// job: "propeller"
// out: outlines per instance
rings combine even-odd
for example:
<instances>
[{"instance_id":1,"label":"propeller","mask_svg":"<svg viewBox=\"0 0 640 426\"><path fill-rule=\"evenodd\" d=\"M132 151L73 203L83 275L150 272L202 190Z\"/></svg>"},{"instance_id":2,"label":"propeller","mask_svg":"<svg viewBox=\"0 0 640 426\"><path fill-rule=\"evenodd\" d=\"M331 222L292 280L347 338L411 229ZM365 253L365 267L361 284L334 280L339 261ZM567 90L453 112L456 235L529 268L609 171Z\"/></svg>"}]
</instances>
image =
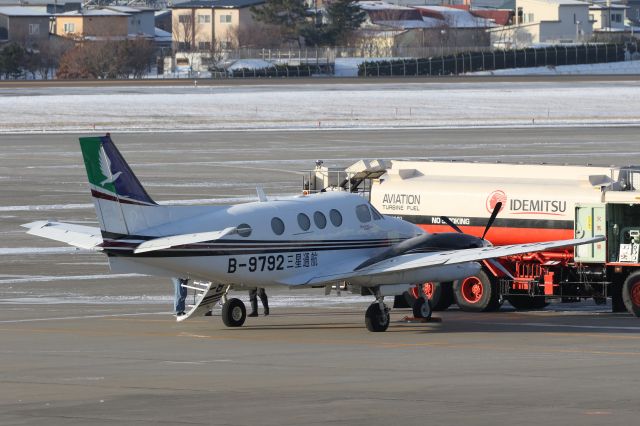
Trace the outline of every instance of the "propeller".
<instances>
[{"instance_id":1,"label":"propeller","mask_svg":"<svg viewBox=\"0 0 640 426\"><path fill-rule=\"evenodd\" d=\"M484 242L488 242L484 238L495 221L502 207L502 202L497 202L486 225L485 229L480 239ZM514 278L511 273L499 262L495 259L487 259L486 261L499 270L505 275L511 279L515 279ZM446 216L441 216L440 219L451 227L459 233L465 233Z\"/></svg>"},{"instance_id":2,"label":"propeller","mask_svg":"<svg viewBox=\"0 0 640 426\"><path fill-rule=\"evenodd\" d=\"M484 240L486 235L490 228L493 224L496 218L502 207L502 202L497 202L494 208L488 221L483 234L481 238L482 239Z\"/></svg>"},{"instance_id":3,"label":"propeller","mask_svg":"<svg viewBox=\"0 0 640 426\"><path fill-rule=\"evenodd\" d=\"M493 210L482 235L481 239L484 240L486 235L493 224L496 218L502 207L502 202L497 202ZM465 233L461 229L446 216L441 216L440 219L451 227L459 233Z\"/></svg>"}]
</instances>

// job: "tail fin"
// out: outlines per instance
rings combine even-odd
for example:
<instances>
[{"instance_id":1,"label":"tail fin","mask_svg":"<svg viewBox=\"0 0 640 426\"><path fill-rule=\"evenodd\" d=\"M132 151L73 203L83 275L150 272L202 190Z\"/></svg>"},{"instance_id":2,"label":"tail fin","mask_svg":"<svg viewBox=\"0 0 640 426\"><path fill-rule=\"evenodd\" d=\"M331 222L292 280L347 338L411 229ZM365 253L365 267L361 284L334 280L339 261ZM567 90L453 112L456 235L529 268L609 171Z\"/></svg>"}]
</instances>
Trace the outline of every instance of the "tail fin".
<instances>
[{"instance_id":1,"label":"tail fin","mask_svg":"<svg viewBox=\"0 0 640 426\"><path fill-rule=\"evenodd\" d=\"M157 204L149 196L112 141L109 134L105 136L80 138L80 144L94 202L100 223L103 232L122 234L131 234L150 225L146 218Z\"/></svg>"}]
</instances>

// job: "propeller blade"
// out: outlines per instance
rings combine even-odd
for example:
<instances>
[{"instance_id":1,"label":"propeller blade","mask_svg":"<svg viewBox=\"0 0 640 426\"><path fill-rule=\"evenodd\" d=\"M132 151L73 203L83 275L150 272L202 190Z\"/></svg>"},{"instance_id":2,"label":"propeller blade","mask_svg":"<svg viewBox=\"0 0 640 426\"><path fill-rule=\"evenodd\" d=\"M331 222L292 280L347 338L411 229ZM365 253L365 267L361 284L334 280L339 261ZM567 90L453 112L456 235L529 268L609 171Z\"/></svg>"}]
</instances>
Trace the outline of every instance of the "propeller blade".
<instances>
[{"instance_id":1,"label":"propeller blade","mask_svg":"<svg viewBox=\"0 0 640 426\"><path fill-rule=\"evenodd\" d=\"M447 217L443 216L441 216L440 219L448 225L459 233L463 233L463 231Z\"/></svg>"},{"instance_id":2,"label":"propeller blade","mask_svg":"<svg viewBox=\"0 0 640 426\"><path fill-rule=\"evenodd\" d=\"M487 233L490 228L494 222L496 218L502 207L502 202L497 202L488 221L483 234L481 238L482 239L484 240Z\"/></svg>"},{"instance_id":3,"label":"propeller blade","mask_svg":"<svg viewBox=\"0 0 640 426\"><path fill-rule=\"evenodd\" d=\"M499 270L506 276L512 280L516 280L515 279L509 271L499 262L495 259L487 259L488 262L497 269Z\"/></svg>"}]
</instances>

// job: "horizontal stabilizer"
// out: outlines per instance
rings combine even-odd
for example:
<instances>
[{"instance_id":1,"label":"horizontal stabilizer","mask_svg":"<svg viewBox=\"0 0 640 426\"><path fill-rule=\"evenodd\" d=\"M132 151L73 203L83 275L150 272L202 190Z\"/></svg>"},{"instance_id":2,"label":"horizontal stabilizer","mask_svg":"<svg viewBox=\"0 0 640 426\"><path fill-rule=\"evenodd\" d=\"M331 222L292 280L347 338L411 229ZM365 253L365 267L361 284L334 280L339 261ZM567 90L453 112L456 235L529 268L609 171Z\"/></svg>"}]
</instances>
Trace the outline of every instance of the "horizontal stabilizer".
<instances>
[{"instance_id":1,"label":"horizontal stabilizer","mask_svg":"<svg viewBox=\"0 0 640 426\"><path fill-rule=\"evenodd\" d=\"M135 254L158 250L165 249L177 246L200 243L219 239L236 231L236 227L230 227L220 231L216 231L196 233L176 235L172 236L158 238L141 243L134 251Z\"/></svg>"},{"instance_id":2,"label":"horizontal stabilizer","mask_svg":"<svg viewBox=\"0 0 640 426\"><path fill-rule=\"evenodd\" d=\"M66 223L47 221L37 221L21 225L21 226L29 229L28 234L39 236L57 241L63 242L72 246L84 249L102 250L99 246L103 241L100 228Z\"/></svg>"}]
</instances>

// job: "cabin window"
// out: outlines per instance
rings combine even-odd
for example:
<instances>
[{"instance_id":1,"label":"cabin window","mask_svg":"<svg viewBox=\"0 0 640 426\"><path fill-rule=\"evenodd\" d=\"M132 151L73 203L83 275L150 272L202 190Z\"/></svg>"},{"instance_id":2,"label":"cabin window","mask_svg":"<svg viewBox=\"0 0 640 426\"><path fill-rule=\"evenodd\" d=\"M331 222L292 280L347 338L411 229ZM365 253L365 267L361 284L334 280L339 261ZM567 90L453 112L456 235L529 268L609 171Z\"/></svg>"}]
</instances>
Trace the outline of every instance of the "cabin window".
<instances>
[{"instance_id":1,"label":"cabin window","mask_svg":"<svg viewBox=\"0 0 640 426\"><path fill-rule=\"evenodd\" d=\"M211 16L209 15L198 15L198 22L199 24L203 24L210 23L211 21Z\"/></svg>"},{"instance_id":2,"label":"cabin window","mask_svg":"<svg viewBox=\"0 0 640 426\"><path fill-rule=\"evenodd\" d=\"M322 212L318 211L317 210L314 214L314 222L316 226L320 229L324 229L326 227L327 221L326 217Z\"/></svg>"},{"instance_id":3,"label":"cabin window","mask_svg":"<svg viewBox=\"0 0 640 426\"><path fill-rule=\"evenodd\" d=\"M182 14L178 16L178 19L179 23L186 24L191 23L191 15L187 14Z\"/></svg>"},{"instance_id":4,"label":"cabin window","mask_svg":"<svg viewBox=\"0 0 640 426\"><path fill-rule=\"evenodd\" d=\"M75 31L75 24L73 23L65 23L63 27L65 33L74 33Z\"/></svg>"},{"instance_id":5,"label":"cabin window","mask_svg":"<svg viewBox=\"0 0 640 426\"><path fill-rule=\"evenodd\" d=\"M297 217L298 222L299 226L303 231L307 231L310 229L311 223L309 218L306 214L302 213L299 213Z\"/></svg>"},{"instance_id":6,"label":"cabin window","mask_svg":"<svg viewBox=\"0 0 640 426\"><path fill-rule=\"evenodd\" d=\"M39 35L40 33L40 24L29 24L29 35Z\"/></svg>"},{"instance_id":7,"label":"cabin window","mask_svg":"<svg viewBox=\"0 0 640 426\"><path fill-rule=\"evenodd\" d=\"M239 235L243 237L248 237L252 234L252 229L248 224L244 223L239 225L236 227L238 235Z\"/></svg>"},{"instance_id":8,"label":"cabin window","mask_svg":"<svg viewBox=\"0 0 640 426\"><path fill-rule=\"evenodd\" d=\"M220 23L231 23L232 21L232 15L228 14L229 15L220 15Z\"/></svg>"},{"instance_id":9,"label":"cabin window","mask_svg":"<svg viewBox=\"0 0 640 426\"><path fill-rule=\"evenodd\" d=\"M277 235L281 235L284 233L285 227L284 223L280 218L276 217L274 217L271 221L271 225L273 232Z\"/></svg>"},{"instance_id":10,"label":"cabin window","mask_svg":"<svg viewBox=\"0 0 640 426\"><path fill-rule=\"evenodd\" d=\"M336 227L337 227L341 226L342 222L342 217L341 213L337 210L336 209L332 209L331 211L330 209L330 219L332 224Z\"/></svg>"},{"instance_id":11,"label":"cabin window","mask_svg":"<svg viewBox=\"0 0 640 426\"><path fill-rule=\"evenodd\" d=\"M360 222L364 223L372 221L371 220L371 214L369 209L367 205L365 204L361 204L356 207L356 215Z\"/></svg>"},{"instance_id":12,"label":"cabin window","mask_svg":"<svg viewBox=\"0 0 640 426\"><path fill-rule=\"evenodd\" d=\"M383 215L377 211L377 209L371 205L370 206L373 216L374 220L380 220L384 219Z\"/></svg>"}]
</instances>

